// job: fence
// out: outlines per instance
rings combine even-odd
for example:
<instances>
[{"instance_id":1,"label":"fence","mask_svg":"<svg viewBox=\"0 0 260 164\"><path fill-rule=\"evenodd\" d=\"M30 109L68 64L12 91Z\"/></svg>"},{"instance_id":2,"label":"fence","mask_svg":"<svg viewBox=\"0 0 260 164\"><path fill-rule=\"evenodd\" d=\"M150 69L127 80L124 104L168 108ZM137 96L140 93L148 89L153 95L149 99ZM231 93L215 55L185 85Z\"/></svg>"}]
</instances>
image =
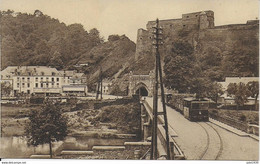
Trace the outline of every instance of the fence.
<instances>
[{"instance_id":1,"label":"fence","mask_svg":"<svg viewBox=\"0 0 260 164\"><path fill-rule=\"evenodd\" d=\"M233 127L243 131L247 132L248 128L248 127L247 123L241 122L233 119L229 117L230 118L220 116L212 113L209 113L209 115L211 118L226 124Z\"/></svg>"}]
</instances>

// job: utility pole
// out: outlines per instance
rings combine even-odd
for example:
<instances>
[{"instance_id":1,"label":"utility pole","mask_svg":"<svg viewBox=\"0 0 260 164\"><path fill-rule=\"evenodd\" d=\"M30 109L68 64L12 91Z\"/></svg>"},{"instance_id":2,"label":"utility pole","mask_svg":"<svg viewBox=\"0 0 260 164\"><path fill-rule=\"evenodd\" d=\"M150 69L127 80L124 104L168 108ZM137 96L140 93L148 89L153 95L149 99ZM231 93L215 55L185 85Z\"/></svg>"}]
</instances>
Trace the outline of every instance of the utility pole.
<instances>
[{"instance_id":1,"label":"utility pole","mask_svg":"<svg viewBox=\"0 0 260 164\"><path fill-rule=\"evenodd\" d=\"M102 79L103 81L102 77L103 79L102 74L103 74L102 71L102 67L100 67L100 75L99 73L98 83L96 95L96 99L98 99L100 93L100 97L102 101L102 92L103 88L102 90L103 85L102 87Z\"/></svg>"},{"instance_id":2,"label":"utility pole","mask_svg":"<svg viewBox=\"0 0 260 164\"><path fill-rule=\"evenodd\" d=\"M162 114L164 117L164 126L166 138L167 159L170 160L170 148L169 141L168 124L166 108L165 101L164 89L162 79L162 72L160 55L159 51L159 47L162 43L162 28L159 27L159 21L157 18L156 22L156 26L152 28L155 30L153 32L155 41L156 42L152 44L155 46L155 62L155 77L153 95L153 117L152 128L153 126L152 133L152 141L151 154L150 159L155 159L155 161L158 157L157 148L157 139L158 119L158 83L160 83L161 93L161 98L163 110ZM159 82L158 80L159 77Z\"/></svg>"}]
</instances>

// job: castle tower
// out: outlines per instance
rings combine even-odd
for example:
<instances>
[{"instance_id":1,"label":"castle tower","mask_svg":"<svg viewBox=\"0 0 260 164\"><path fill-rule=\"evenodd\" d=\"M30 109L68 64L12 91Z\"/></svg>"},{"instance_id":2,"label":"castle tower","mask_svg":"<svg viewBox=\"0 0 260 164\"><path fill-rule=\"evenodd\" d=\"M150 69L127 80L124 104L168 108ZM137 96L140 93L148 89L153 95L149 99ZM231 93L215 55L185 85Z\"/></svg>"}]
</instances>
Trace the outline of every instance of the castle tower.
<instances>
[{"instance_id":1,"label":"castle tower","mask_svg":"<svg viewBox=\"0 0 260 164\"><path fill-rule=\"evenodd\" d=\"M207 18L207 14L203 11L202 11L199 16L199 28L200 30L207 29L209 27L209 23Z\"/></svg>"}]
</instances>

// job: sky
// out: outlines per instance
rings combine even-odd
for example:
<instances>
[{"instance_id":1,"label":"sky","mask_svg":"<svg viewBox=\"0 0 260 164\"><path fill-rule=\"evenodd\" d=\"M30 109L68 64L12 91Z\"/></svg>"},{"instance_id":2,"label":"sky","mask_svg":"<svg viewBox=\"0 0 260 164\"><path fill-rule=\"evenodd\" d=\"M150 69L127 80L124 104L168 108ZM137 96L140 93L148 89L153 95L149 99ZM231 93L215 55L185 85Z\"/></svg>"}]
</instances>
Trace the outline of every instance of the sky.
<instances>
[{"instance_id":1,"label":"sky","mask_svg":"<svg viewBox=\"0 0 260 164\"><path fill-rule=\"evenodd\" d=\"M215 25L235 24L246 23L247 20L252 20L259 17L259 0L0 0L0 10L5 10L10 9L16 12L29 13L33 14L36 9L53 18L59 19L59 21L69 25L69 24L78 23L82 24L87 31L93 28L97 28L105 39L110 35L115 34L122 35L124 34L129 37L132 41L136 42L137 35L137 31L140 27L145 29L148 21L155 20L156 18L163 19L172 19L181 18L182 14L206 10L210 10L214 11L215 17Z\"/></svg>"}]
</instances>

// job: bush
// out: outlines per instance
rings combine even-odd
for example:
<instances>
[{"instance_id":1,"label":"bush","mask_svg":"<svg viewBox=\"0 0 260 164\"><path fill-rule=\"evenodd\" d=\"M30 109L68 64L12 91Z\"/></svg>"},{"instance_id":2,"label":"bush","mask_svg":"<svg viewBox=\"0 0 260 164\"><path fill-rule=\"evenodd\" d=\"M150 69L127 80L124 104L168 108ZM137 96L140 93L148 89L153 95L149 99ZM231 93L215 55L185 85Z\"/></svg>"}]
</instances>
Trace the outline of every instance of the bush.
<instances>
[{"instance_id":1,"label":"bush","mask_svg":"<svg viewBox=\"0 0 260 164\"><path fill-rule=\"evenodd\" d=\"M239 118L239 120L244 122L245 120L246 122L246 116L245 115L241 115Z\"/></svg>"}]
</instances>

